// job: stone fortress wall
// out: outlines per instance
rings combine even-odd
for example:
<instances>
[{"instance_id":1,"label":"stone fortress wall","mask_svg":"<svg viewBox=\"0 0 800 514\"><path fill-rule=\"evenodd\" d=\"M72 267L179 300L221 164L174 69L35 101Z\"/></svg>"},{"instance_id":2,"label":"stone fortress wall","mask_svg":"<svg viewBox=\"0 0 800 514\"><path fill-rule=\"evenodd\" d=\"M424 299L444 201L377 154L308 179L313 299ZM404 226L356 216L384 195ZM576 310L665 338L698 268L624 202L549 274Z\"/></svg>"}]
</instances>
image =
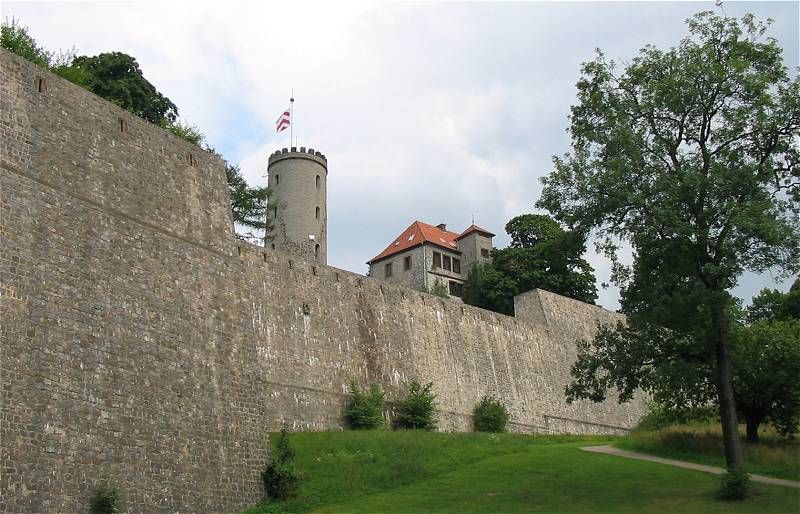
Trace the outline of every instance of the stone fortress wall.
<instances>
[{"instance_id":1,"label":"stone fortress wall","mask_svg":"<svg viewBox=\"0 0 800 514\"><path fill-rule=\"evenodd\" d=\"M482 394L492 394L508 402L516 431L532 432L620 433L631 427L643 413L643 403L564 404L563 393L575 355L574 337L590 337L597 324L619 318L615 313L539 290L518 297L518 318L508 317L236 241L229 212L223 164L218 158L5 51L0 51L0 508L0 512L84 511L99 478L107 477L122 490L129 511L235 511L262 499L260 472L267 461L268 433L285 422L295 429L340 429L348 382L381 383L393 399L409 377L435 383L442 430L469 430L469 413Z\"/></svg>"}]
</instances>

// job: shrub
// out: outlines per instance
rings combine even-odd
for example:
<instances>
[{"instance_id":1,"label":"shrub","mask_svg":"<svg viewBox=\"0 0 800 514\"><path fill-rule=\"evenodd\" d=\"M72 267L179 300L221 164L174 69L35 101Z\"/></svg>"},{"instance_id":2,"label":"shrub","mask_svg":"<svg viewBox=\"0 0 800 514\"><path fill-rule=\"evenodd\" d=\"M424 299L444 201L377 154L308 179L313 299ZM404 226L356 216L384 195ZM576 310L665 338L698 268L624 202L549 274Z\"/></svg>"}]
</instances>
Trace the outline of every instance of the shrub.
<instances>
[{"instance_id":1,"label":"shrub","mask_svg":"<svg viewBox=\"0 0 800 514\"><path fill-rule=\"evenodd\" d=\"M378 385L373 384L368 392L361 391L358 387L354 380L350 382L350 397L345 412L345 416L348 422L353 429L372 429L383 428L386 424L383 416L384 406L384 393Z\"/></svg>"},{"instance_id":2,"label":"shrub","mask_svg":"<svg viewBox=\"0 0 800 514\"><path fill-rule=\"evenodd\" d=\"M436 296L443 298L448 298L449 296L447 286L437 277L434 283L430 289L430 293Z\"/></svg>"},{"instance_id":3,"label":"shrub","mask_svg":"<svg viewBox=\"0 0 800 514\"><path fill-rule=\"evenodd\" d=\"M409 383L408 393L406 398L397 402L396 415L396 425L400 428L431 430L435 429L437 421L434 416L435 404L434 402L436 395L432 393L432 382L422 386L416 379L412 379Z\"/></svg>"},{"instance_id":4,"label":"shrub","mask_svg":"<svg viewBox=\"0 0 800 514\"><path fill-rule=\"evenodd\" d=\"M266 493L269 498L279 500L291 499L297 496L299 484L303 477L301 473L296 470L294 462L294 451L289 442L287 429L285 424L281 430L271 461L262 475Z\"/></svg>"},{"instance_id":5,"label":"shrub","mask_svg":"<svg viewBox=\"0 0 800 514\"><path fill-rule=\"evenodd\" d=\"M509 416L508 411L502 402L492 397L487 396L483 396L479 403L475 407L473 413L473 423L475 432L505 432Z\"/></svg>"},{"instance_id":6,"label":"shrub","mask_svg":"<svg viewBox=\"0 0 800 514\"><path fill-rule=\"evenodd\" d=\"M746 471L736 468L732 468L722 475L721 486L719 492L719 497L724 500L742 500L746 498L748 493L750 478Z\"/></svg>"},{"instance_id":7,"label":"shrub","mask_svg":"<svg viewBox=\"0 0 800 514\"><path fill-rule=\"evenodd\" d=\"M117 488L112 486L107 483L103 482L97 488L90 502L90 512L93 514L112 514L120 512L121 508L121 496Z\"/></svg>"}]
</instances>

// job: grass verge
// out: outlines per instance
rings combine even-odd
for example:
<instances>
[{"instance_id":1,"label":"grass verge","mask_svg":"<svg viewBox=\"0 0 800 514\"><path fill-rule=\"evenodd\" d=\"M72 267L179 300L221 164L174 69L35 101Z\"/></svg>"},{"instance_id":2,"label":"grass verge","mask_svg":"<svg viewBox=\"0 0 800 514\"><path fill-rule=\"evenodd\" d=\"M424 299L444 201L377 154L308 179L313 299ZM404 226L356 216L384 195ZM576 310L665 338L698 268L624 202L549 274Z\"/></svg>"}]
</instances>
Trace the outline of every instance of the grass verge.
<instances>
[{"instance_id":1,"label":"grass verge","mask_svg":"<svg viewBox=\"0 0 800 514\"><path fill-rule=\"evenodd\" d=\"M721 467L725 467L724 453L720 426L715 423L691 423L693 424L675 425L656 430L635 430L625 437L617 440L613 445L623 449L665 457ZM773 429L762 429L761 442L754 444L744 443L745 460L748 472L792 480L800 480L800 441L781 438Z\"/></svg>"},{"instance_id":2,"label":"grass verge","mask_svg":"<svg viewBox=\"0 0 800 514\"><path fill-rule=\"evenodd\" d=\"M290 435L297 452L296 463L307 475L298 500L261 504L247 511L251 513L295 512L677 512L796 512L800 494L798 490L757 484L755 497L739 503L719 502L714 496L719 484L716 476L657 464L583 452L578 446L608 444L610 438L565 436L535 436L374 431L366 432L299 433Z\"/></svg>"}]
</instances>

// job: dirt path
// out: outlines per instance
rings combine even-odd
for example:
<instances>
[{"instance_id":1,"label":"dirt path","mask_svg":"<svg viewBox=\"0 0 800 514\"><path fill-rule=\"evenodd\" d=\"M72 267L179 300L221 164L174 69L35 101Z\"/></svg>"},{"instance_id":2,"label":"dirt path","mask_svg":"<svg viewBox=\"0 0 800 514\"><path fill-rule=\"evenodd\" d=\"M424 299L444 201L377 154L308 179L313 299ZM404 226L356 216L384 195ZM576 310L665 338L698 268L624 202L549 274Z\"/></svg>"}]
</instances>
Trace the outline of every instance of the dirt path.
<instances>
[{"instance_id":1,"label":"dirt path","mask_svg":"<svg viewBox=\"0 0 800 514\"><path fill-rule=\"evenodd\" d=\"M722 468L683 461L665 458L619 449L609 445L602 446L593 446L581 447L582 450L590 452L612 455L633 459L659 463L687 469L695 470L719 475L724 474L726 470ZM752 481L795 488L800 489L800 482L796 481L769 477L761 475L749 474Z\"/></svg>"}]
</instances>

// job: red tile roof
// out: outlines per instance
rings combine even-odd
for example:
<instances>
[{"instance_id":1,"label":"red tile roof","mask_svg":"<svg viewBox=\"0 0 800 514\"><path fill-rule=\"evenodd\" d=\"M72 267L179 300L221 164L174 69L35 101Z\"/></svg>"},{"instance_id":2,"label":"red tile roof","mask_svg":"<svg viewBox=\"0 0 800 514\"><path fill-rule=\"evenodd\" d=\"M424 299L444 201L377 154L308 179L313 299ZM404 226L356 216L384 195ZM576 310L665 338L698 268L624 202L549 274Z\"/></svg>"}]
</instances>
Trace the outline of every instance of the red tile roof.
<instances>
[{"instance_id":1,"label":"red tile roof","mask_svg":"<svg viewBox=\"0 0 800 514\"><path fill-rule=\"evenodd\" d=\"M445 230L439 228L416 220L385 249L379 254L366 263L369 264L417 246L426 242L454 251L458 251L456 241L459 236L459 234Z\"/></svg>"},{"instance_id":2,"label":"red tile roof","mask_svg":"<svg viewBox=\"0 0 800 514\"><path fill-rule=\"evenodd\" d=\"M480 227L474 224L473 224L465 230L458 236L456 237L456 241L464 237L473 232L477 232L489 237L494 237L495 235L487 230Z\"/></svg>"}]
</instances>

